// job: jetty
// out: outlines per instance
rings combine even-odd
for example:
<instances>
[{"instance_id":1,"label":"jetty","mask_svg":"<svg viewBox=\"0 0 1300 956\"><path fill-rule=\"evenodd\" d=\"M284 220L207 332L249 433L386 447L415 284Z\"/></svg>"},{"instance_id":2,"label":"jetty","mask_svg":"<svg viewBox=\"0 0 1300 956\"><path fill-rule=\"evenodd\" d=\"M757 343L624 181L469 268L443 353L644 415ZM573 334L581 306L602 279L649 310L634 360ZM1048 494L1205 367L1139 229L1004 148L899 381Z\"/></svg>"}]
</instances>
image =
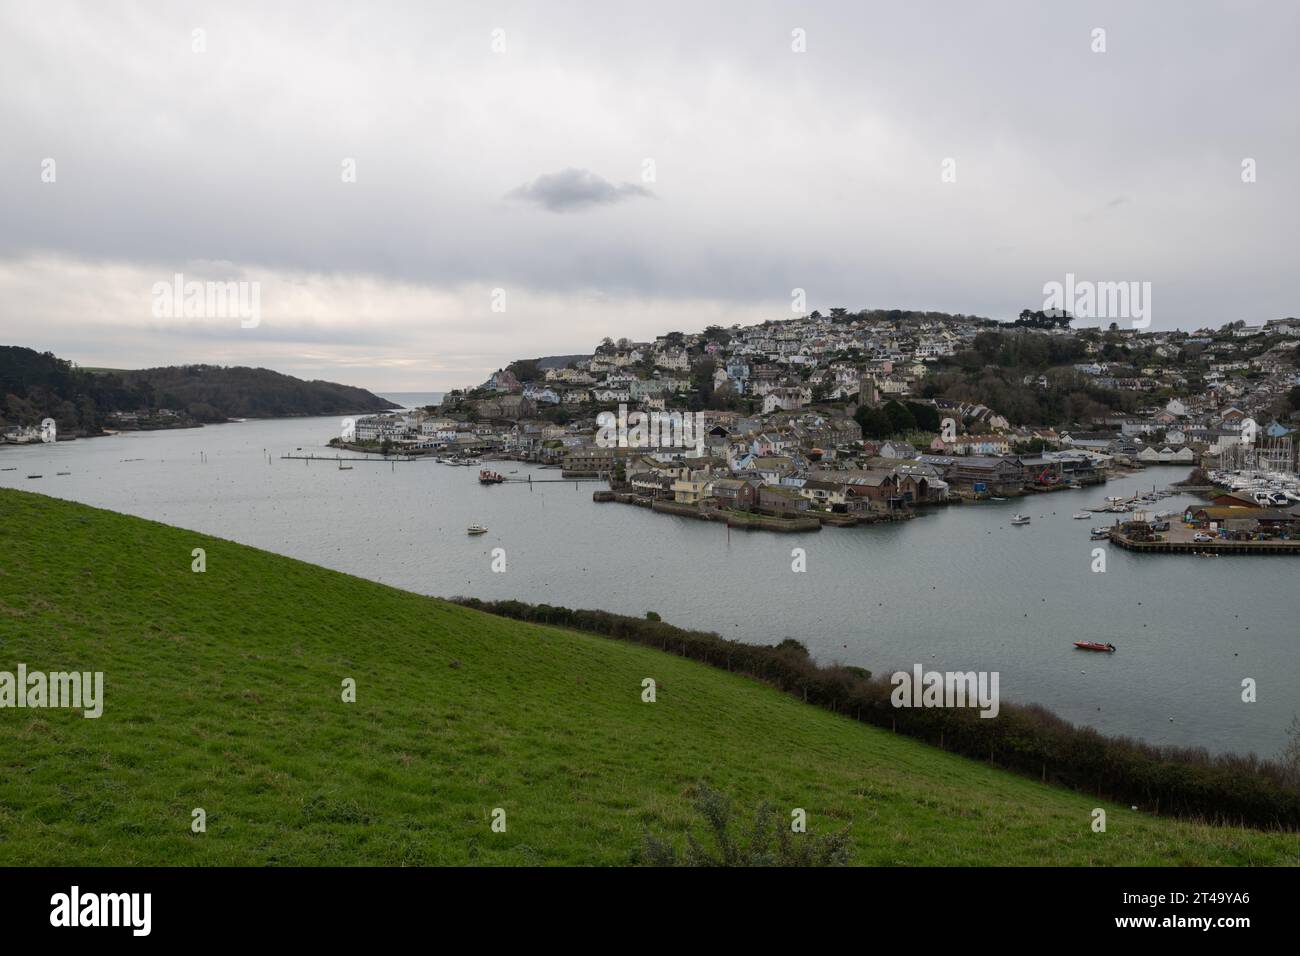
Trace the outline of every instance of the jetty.
<instances>
[{"instance_id":1,"label":"jetty","mask_svg":"<svg viewBox=\"0 0 1300 956\"><path fill-rule=\"evenodd\" d=\"M1109 540L1117 546L1133 552L1153 554L1236 555L1300 555L1300 540L1259 540L1239 541L1216 538L1208 542L1172 539L1166 536L1161 536L1154 540L1141 540L1125 533L1119 525L1110 530Z\"/></svg>"},{"instance_id":2,"label":"jetty","mask_svg":"<svg viewBox=\"0 0 1300 956\"><path fill-rule=\"evenodd\" d=\"M319 461L333 463L341 461L357 461L378 463L401 462L407 462L423 460L423 456L391 456L387 457L367 456L331 456L284 454L279 457L283 460L292 460Z\"/></svg>"}]
</instances>

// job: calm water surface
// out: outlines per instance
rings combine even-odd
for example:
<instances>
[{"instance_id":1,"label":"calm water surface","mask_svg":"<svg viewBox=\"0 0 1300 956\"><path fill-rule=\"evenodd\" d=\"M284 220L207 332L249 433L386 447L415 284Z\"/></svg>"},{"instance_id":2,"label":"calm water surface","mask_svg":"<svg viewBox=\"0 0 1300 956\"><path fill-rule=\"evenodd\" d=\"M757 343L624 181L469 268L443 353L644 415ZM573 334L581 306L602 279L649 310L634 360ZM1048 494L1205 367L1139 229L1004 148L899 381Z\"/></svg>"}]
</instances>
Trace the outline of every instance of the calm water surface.
<instances>
[{"instance_id":1,"label":"calm water surface","mask_svg":"<svg viewBox=\"0 0 1300 956\"><path fill-rule=\"evenodd\" d=\"M1105 497L1178 481L1187 469L1156 468L1100 487L999 503L954 506L903 524L792 535L726 531L726 527L590 500L597 483L555 481L558 471L501 463L547 483L480 487L475 470L434 464L355 462L353 470L278 458L284 452L332 454L323 444L340 426L336 418L244 422L189 430L129 434L50 445L0 447L0 483L201 531L425 594L513 598L641 615L652 609L676 625L710 629L736 639L768 643L790 635L804 642L818 659L860 665L882 674L921 663L931 670L998 670L1003 700L1043 703L1067 719L1156 742L1274 755L1286 744L1285 729L1300 705L1300 665L1295 608L1300 559L1139 556L1108 548L1106 573L1093 573L1088 528L1106 519L1071 520L1072 512L1100 505ZM1110 640L1120 648L1113 656L1074 651L1075 639ZM807 573L791 573L793 547L807 549ZM1258 703L1241 702L1241 681L1258 681ZM507 573L491 573L491 551L506 549ZM1007 520L1019 509L1033 516L1030 527L1012 527ZM1156 507L1173 511L1188 499L1171 497ZM482 537L465 536L472 522L491 529Z\"/></svg>"}]
</instances>

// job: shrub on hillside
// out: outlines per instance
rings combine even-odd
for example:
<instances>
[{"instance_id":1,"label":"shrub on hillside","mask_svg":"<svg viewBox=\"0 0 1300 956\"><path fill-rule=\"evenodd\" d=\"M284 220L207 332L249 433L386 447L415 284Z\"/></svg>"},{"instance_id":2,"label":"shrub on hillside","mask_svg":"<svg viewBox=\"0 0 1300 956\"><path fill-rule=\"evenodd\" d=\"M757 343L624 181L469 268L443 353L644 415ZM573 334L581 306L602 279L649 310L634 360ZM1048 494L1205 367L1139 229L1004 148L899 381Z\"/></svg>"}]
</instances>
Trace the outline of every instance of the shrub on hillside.
<instances>
[{"instance_id":1,"label":"shrub on hillside","mask_svg":"<svg viewBox=\"0 0 1300 956\"><path fill-rule=\"evenodd\" d=\"M770 804L765 802L759 806L746 833L740 833L730 799L706 786L701 786L693 802L696 811L703 819L707 842L702 842L693 830L688 831L684 848L679 851L673 844L650 833L645 834L640 862L650 866L743 867L753 866L818 867L847 865L849 857L849 828L829 834L795 833Z\"/></svg>"}]
</instances>

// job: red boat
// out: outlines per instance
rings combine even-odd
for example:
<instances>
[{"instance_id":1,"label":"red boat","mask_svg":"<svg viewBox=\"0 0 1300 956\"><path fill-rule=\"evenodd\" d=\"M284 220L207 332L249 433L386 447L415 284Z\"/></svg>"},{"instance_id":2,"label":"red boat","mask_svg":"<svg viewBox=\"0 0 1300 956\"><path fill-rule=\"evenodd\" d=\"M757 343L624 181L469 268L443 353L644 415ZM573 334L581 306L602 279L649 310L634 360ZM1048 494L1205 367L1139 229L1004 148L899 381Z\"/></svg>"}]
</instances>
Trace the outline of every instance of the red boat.
<instances>
[{"instance_id":1,"label":"red boat","mask_svg":"<svg viewBox=\"0 0 1300 956\"><path fill-rule=\"evenodd\" d=\"M1113 652L1117 649L1113 644L1088 641L1075 641L1074 646L1079 649L1102 652Z\"/></svg>"},{"instance_id":2,"label":"red boat","mask_svg":"<svg viewBox=\"0 0 1300 956\"><path fill-rule=\"evenodd\" d=\"M484 469L479 472L478 480L482 484L493 484L505 482L505 477L495 472Z\"/></svg>"}]
</instances>

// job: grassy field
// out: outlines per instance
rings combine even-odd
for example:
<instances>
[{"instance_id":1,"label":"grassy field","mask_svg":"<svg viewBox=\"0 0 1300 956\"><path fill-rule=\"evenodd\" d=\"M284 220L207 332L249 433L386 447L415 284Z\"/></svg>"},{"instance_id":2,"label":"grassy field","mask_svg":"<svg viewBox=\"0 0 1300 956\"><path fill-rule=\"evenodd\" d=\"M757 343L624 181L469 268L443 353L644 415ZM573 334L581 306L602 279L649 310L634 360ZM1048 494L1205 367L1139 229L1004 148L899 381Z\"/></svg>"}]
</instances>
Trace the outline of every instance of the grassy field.
<instances>
[{"instance_id":1,"label":"grassy field","mask_svg":"<svg viewBox=\"0 0 1300 956\"><path fill-rule=\"evenodd\" d=\"M812 833L852 826L852 860L862 864L1300 864L1296 836L1210 828L1157 819L1106 803L1107 833L1091 831L1093 799L1038 784L818 710L749 680L649 649L582 634L512 622L199 534L27 493L0 489L0 671L104 671L104 714L91 720L72 710L0 709L0 864L626 864L636 862L646 829L679 840L692 822L691 795L701 783L725 792L747 816L761 801L806 811ZM191 572L191 549L206 548L206 573ZM640 700L644 677L658 681L657 702ZM190 832L194 808L206 811L207 833ZM356 703L341 700L343 679L356 680ZM506 832L490 829L494 807L505 810Z\"/></svg>"}]
</instances>

